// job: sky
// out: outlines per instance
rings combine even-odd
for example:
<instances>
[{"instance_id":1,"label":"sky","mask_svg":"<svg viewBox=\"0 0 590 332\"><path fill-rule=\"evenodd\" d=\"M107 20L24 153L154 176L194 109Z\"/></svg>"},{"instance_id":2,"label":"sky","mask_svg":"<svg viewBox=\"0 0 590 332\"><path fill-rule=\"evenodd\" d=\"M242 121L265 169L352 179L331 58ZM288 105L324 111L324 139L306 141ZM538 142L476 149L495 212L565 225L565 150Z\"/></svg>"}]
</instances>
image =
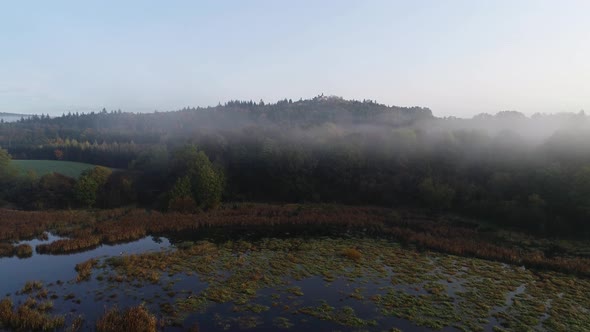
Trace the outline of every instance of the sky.
<instances>
[{"instance_id":1,"label":"sky","mask_svg":"<svg viewBox=\"0 0 590 332\"><path fill-rule=\"evenodd\" d=\"M0 1L0 112L37 113L60 115L64 112L107 109L140 112L176 110L188 106L209 106L235 99L271 102L286 98L311 98L320 94L340 96L349 99L371 99L388 105L429 107L435 115L469 117L476 114L515 110L526 114L589 111L590 104L590 1L499 0L393 1L302 0L294 1L264 0L158 1L25 1Z\"/></svg>"}]
</instances>

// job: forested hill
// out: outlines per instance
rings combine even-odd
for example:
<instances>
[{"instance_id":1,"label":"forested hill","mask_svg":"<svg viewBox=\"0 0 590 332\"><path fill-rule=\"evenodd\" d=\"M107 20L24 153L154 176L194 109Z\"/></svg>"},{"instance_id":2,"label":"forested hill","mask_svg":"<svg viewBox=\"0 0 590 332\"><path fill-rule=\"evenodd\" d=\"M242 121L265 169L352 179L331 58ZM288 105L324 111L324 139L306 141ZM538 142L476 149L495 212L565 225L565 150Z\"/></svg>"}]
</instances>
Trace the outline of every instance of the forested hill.
<instances>
[{"instance_id":1,"label":"forested hill","mask_svg":"<svg viewBox=\"0 0 590 332\"><path fill-rule=\"evenodd\" d=\"M320 96L309 100L294 101L284 100L274 104L235 101L214 107L145 114L136 114L105 110L88 114L68 114L55 118L41 116L14 123L0 123L0 153L4 154L4 167L0 159L0 204L14 204L22 208L113 207L134 204L166 210L191 210L213 206L223 201L319 202L408 207L436 211L450 211L546 233L590 234L590 129L588 118L583 112L570 114L525 116L516 112L477 116L471 119L436 118L428 108L389 107L370 101L348 101L340 98ZM32 173L24 177L11 170L9 153L12 159L33 159L74 161L117 168L112 174L101 168L75 179L50 174L39 177Z\"/></svg>"},{"instance_id":2,"label":"forested hill","mask_svg":"<svg viewBox=\"0 0 590 332\"><path fill-rule=\"evenodd\" d=\"M337 97L326 97L320 96L312 99L299 101L283 100L273 104L266 104L262 101L256 103L251 101L232 101L213 107L184 108L178 111L146 113L125 113L120 111L109 111L105 110L83 114L69 112L60 117L35 116L18 125L22 127L42 127L46 129L64 130L125 131L129 134L136 133L140 135L149 132L191 132L196 129L233 129L250 125L274 125L286 127L307 127L330 123L342 125L356 125L369 123L385 125L402 126L411 124L419 119L432 118L432 113L428 108L387 106L370 101L350 101ZM73 139L72 132L56 132Z\"/></svg>"},{"instance_id":3,"label":"forested hill","mask_svg":"<svg viewBox=\"0 0 590 332\"><path fill-rule=\"evenodd\" d=\"M264 132L273 131L285 134L289 133L298 136L297 130L310 130L316 128L321 132L324 125L334 129L355 131L366 126L375 127L401 127L410 126L422 119L433 119L432 113L428 108L414 107L409 108L382 105L369 100L361 101L351 101L336 97L319 96L312 99L295 101L283 100L273 104L266 104L262 101L256 103L251 101L231 101L214 107L198 108L185 108L177 111L146 113L131 113L103 110L98 112L82 113L67 113L59 117L37 116L0 127L0 146L6 149L17 159L51 159L54 149L64 149L66 160L94 162L99 160L83 158L72 152L78 148L82 150L97 149L104 151L113 149L113 145L120 154L134 154L121 160L114 156L103 158L109 166L126 167L140 149L157 144L172 144L179 141L193 141L202 139L202 136L218 133L236 133L257 128Z\"/></svg>"}]
</instances>

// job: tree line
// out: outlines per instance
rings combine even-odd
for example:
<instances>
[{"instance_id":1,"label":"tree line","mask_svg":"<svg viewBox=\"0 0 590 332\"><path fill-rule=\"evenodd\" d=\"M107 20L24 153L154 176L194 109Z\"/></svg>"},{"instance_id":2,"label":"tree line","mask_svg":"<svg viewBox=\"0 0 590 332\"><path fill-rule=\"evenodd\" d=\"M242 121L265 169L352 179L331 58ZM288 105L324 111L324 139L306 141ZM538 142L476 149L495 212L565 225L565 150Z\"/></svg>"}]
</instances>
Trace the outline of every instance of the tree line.
<instances>
[{"instance_id":1,"label":"tree line","mask_svg":"<svg viewBox=\"0 0 590 332\"><path fill-rule=\"evenodd\" d=\"M334 97L319 96L309 100L294 101L284 100L271 105L263 102L235 101L214 107L145 114L103 111L89 114L69 114L56 118L35 118L0 125L0 144L5 150L0 155L1 198L6 205L29 209L70 208L106 208L131 205L186 212L215 208L222 201L307 202L399 207L438 212L450 212L484 219L494 223L549 234L588 234L590 210L590 132L585 114L525 117L515 112L504 112L495 116L479 116L472 119L435 118L429 109L392 107L369 101L350 101ZM37 176L11 170L9 154L16 159L55 159L79 161L102 165L74 179L58 174Z\"/></svg>"}]
</instances>

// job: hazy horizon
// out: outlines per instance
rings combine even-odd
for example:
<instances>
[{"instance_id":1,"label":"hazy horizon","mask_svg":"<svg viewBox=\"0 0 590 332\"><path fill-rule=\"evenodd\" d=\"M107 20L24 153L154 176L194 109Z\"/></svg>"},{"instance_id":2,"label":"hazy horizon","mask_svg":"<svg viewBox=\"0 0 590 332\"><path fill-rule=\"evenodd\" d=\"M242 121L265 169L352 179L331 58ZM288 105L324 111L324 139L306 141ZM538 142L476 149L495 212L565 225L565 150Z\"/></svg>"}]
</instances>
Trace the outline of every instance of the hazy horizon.
<instances>
[{"instance_id":1,"label":"hazy horizon","mask_svg":"<svg viewBox=\"0 0 590 332\"><path fill-rule=\"evenodd\" d=\"M274 102L283 98L306 99L320 94L341 96L346 99L371 99L387 105L429 107L436 116L470 117L477 114L514 110L525 114L571 112L590 109L590 66L586 60L590 55L590 25L586 18L590 4L582 1L553 2L547 1L442 2L334 1L286 3L269 1L237 2L183 2L163 3L142 1L87 3L57 1L29 3L5 3L0 6L0 112L60 115L65 112L116 109L132 112L168 111L190 106L212 106L234 99Z\"/></svg>"}]
</instances>

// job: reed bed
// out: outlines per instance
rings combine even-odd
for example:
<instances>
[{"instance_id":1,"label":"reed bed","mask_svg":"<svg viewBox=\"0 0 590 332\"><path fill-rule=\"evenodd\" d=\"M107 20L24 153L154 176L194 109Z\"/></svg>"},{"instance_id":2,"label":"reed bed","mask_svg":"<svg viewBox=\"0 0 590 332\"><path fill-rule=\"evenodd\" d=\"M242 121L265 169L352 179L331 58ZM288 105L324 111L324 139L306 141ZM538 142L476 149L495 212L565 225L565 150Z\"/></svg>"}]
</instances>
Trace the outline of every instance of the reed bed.
<instances>
[{"instance_id":1,"label":"reed bed","mask_svg":"<svg viewBox=\"0 0 590 332\"><path fill-rule=\"evenodd\" d=\"M41 254L45 254L49 253L54 254L62 254L82 251L94 248L98 246L102 243L102 238L99 236L91 235L86 237L67 239L60 239L48 244L41 244L36 246L36 251Z\"/></svg>"},{"instance_id":2,"label":"reed bed","mask_svg":"<svg viewBox=\"0 0 590 332\"><path fill-rule=\"evenodd\" d=\"M542 251L516 245L512 243L492 241L487 233L481 230L476 222L458 222L442 217L434 218L407 211L401 212L387 208L329 205L280 205L245 203L241 204L227 204L218 209L195 214L165 213L140 209L121 209L93 211L61 211L31 212L0 209L0 240L14 240L29 236L37 236L50 229L60 235L71 237L36 246L37 252L45 254L61 254L91 249L104 243L116 243L134 241L149 235L158 235L194 231L209 227L268 227L288 225L305 227L310 226L331 228L341 230L360 230L367 234L386 236L402 243L422 249L427 249L464 256L481 258L530 267L590 276L590 258L565 253L559 256L546 257ZM10 244L0 243L0 255L15 251Z\"/></svg>"},{"instance_id":3,"label":"reed bed","mask_svg":"<svg viewBox=\"0 0 590 332\"><path fill-rule=\"evenodd\" d=\"M77 272L76 282L79 282L84 281L90 279L93 267L95 267L98 263L99 262L95 259L93 258L81 263L80 263L75 266L75 269Z\"/></svg>"},{"instance_id":4,"label":"reed bed","mask_svg":"<svg viewBox=\"0 0 590 332\"><path fill-rule=\"evenodd\" d=\"M14 248L14 252L16 256L20 258L24 258L31 257L33 253L33 249L32 249L31 245L27 244L20 244Z\"/></svg>"},{"instance_id":5,"label":"reed bed","mask_svg":"<svg viewBox=\"0 0 590 332\"><path fill-rule=\"evenodd\" d=\"M153 332L157 332L157 320L155 316L148 311L145 307L140 305L141 306L131 307L123 311L116 307L111 308L110 310L106 311L104 315L97 320L96 324L96 332L109 332L132 331Z\"/></svg>"},{"instance_id":6,"label":"reed bed","mask_svg":"<svg viewBox=\"0 0 590 332\"><path fill-rule=\"evenodd\" d=\"M55 330L64 326L65 322L65 318L61 315L53 316L45 313L53 308L52 302L44 302L38 303L30 298L22 304L16 308L9 298L6 298L0 301L0 326L14 330L25 331L46 331Z\"/></svg>"}]
</instances>

